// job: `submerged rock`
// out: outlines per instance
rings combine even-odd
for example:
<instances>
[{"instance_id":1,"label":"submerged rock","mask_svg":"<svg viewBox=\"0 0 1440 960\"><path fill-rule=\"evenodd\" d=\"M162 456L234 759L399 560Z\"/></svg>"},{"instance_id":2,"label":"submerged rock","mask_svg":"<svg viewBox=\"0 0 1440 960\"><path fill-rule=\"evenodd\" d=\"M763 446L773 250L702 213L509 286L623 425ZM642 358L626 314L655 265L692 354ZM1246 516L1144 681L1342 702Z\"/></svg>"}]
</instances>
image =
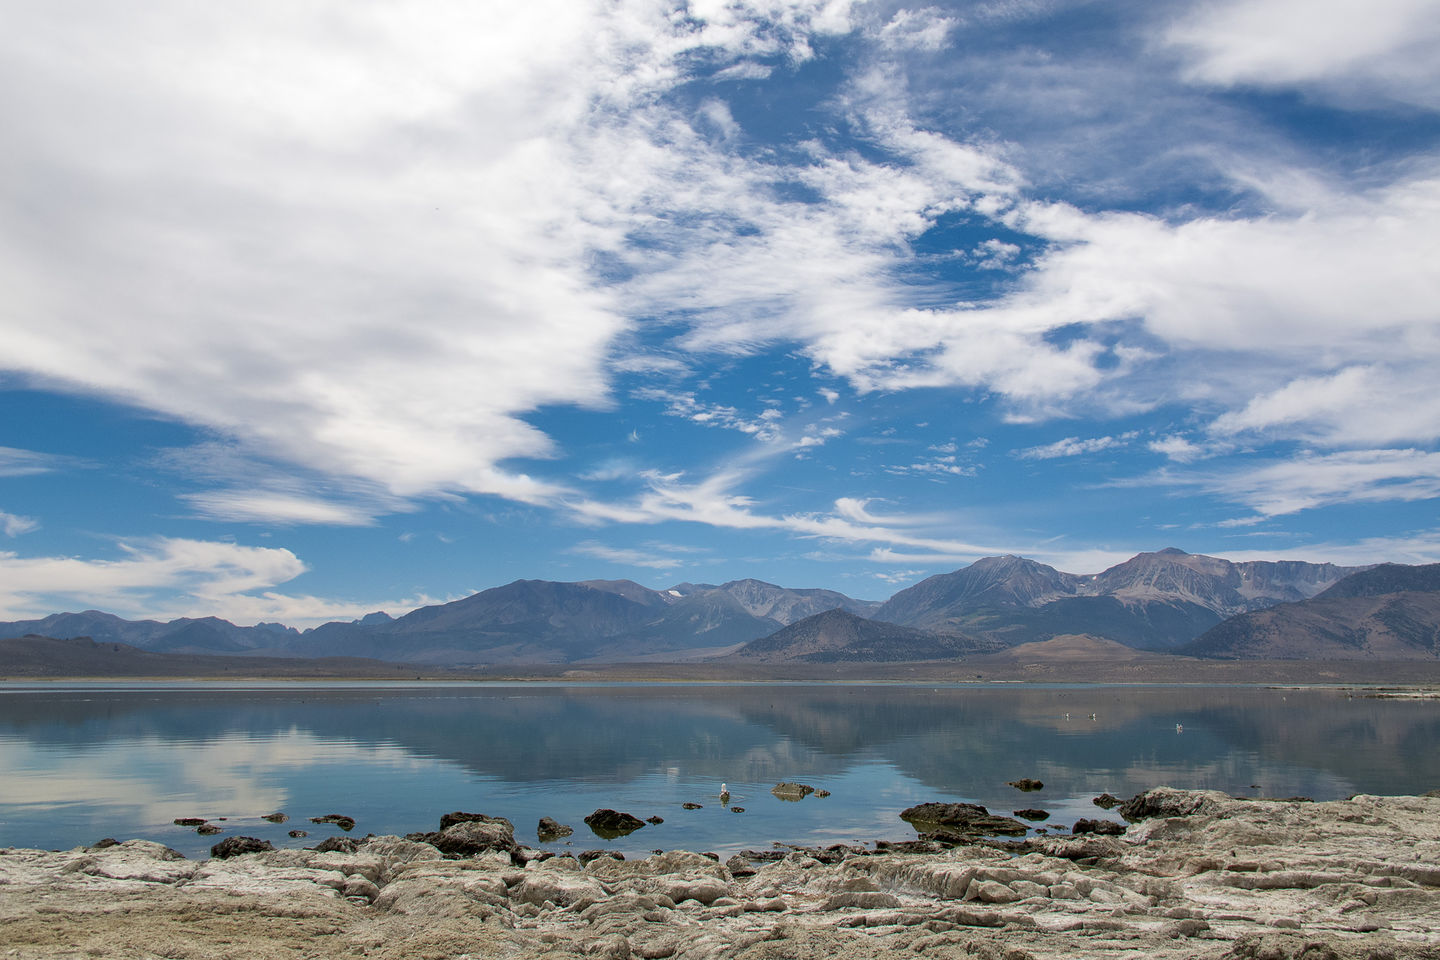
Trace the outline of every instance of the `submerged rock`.
<instances>
[{"instance_id":1,"label":"submerged rock","mask_svg":"<svg viewBox=\"0 0 1440 960\"><path fill-rule=\"evenodd\" d=\"M631 833L645 826L644 821L630 814L606 808L601 808L583 819L595 834L605 839L611 839Z\"/></svg>"},{"instance_id":2,"label":"submerged rock","mask_svg":"<svg viewBox=\"0 0 1440 960\"><path fill-rule=\"evenodd\" d=\"M1025 792L1030 792L1042 790L1044 786L1043 782L1037 779L1027 778L1022 778L1017 780L1007 782L1008 785Z\"/></svg>"},{"instance_id":3,"label":"submerged rock","mask_svg":"<svg viewBox=\"0 0 1440 960\"><path fill-rule=\"evenodd\" d=\"M336 814L333 813L319 817L311 817L309 822L320 824L331 824L336 826L343 831L349 832L355 827L356 822L353 818L346 815Z\"/></svg>"},{"instance_id":4,"label":"submerged rock","mask_svg":"<svg viewBox=\"0 0 1440 960\"><path fill-rule=\"evenodd\" d=\"M1012 811L1014 816L1027 820L1034 821L1043 821L1048 820L1050 813L1042 809L1026 808Z\"/></svg>"},{"instance_id":5,"label":"submerged rock","mask_svg":"<svg viewBox=\"0 0 1440 960\"><path fill-rule=\"evenodd\" d=\"M261 819L278 824L287 822L289 818L287 814L278 811L273 813L262 815Z\"/></svg>"},{"instance_id":6,"label":"submerged rock","mask_svg":"<svg viewBox=\"0 0 1440 960\"><path fill-rule=\"evenodd\" d=\"M550 817L541 817L537 826L537 837L540 842L547 842L573 835L573 828L567 825L562 824Z\"/></svg>"},{"instance_id":7,"label":"submerged rock","mask_svg":"<svg viewBox=\"0 0 1440 960\"><path fill-rule=\"evenodd\" d=\"M693 810L702 809L704 805L694 802L682 802L682 808L688 810Z\"/></svg>"},{"instance_id":8,"label":"submerged rock","mask_svg":"<svg viewBox=\"0 0 1440 960\"><path fill-rule=\"evenodd\" d=\"M1123 835L1126 830L1125 826L1117 822L1082 818L1076 821L1072 828L1072 834L1078 835L1087 834L1110 835Z\"/></svg>"},{"instance_id":9,"label":"submerged rock","mask_svg":"<svg viewBox=\"0 0 1440 960\"><path fill-rule=\"evenodd\" d=\"M1092 803L1104 809L1111 809L1123 803L1121 799L1106 792L1092 799Z\"/></svg>"},{"instance_id":10,"label":"submerged rock","mask_svg":"<svg viewBox=\"0 0 1440 960\"><path fill-rule=\"evenodd\" d=\"M929 802L916 805L901 812L900 818L914 826L924 839L944 840L948 838L963 839L995 835L1024 836L1029 828L1019 821L1006 817L992 814L983 806L977 804Z\"/></svg>"},{"instance_id":11,"label":"submerged rock","mask_svg":"<svg viewBox=\"0 0 1440 960\"><path fill-rule=\"evenodd\" d=\"M196 827L204 825L209 821L205 818L197 817L183 817L174 819L173 823L178 826Z\"/></svg>"},{"instance_id":12,"label":"submerged rock","mask_svg":"<svg viewBox=\"0 0 1440 960\"><path fill-rule=\"evenodd\" d=\"M805 784L788 782L777 783L770 792L782 801L797 802L816 791L813 787Z\"/></svg>"},{"instance_id":13,"label":"submerged rock","mask_svg":"<svg viewBox=\"0 0 1440 960\"><path fill-rule=\"evenodd\" d=\"M214 835L223 832L221 827L215 825L210 823L204 823L196 828L196 833L203 836Z\"/></svg>"}]
</instances>

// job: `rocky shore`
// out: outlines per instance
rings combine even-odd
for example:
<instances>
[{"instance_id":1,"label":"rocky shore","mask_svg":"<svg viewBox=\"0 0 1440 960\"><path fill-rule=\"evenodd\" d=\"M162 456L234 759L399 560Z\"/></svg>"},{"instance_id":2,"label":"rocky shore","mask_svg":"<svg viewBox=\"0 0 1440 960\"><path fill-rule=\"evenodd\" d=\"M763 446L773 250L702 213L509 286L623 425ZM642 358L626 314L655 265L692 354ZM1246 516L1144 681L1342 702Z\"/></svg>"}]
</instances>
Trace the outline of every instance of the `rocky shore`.
<instances>
[{"instance_id":1,"label":"rocky shore","mask_svg":"<svg viewBox=\"0 0 1440 960\"><path fill-rule=\"evenodd\" d=\"M1158 788L1131 802L1131 815L1144 817L1120 835L1045 836L1009 843L960 844L937 852L905 849L792 851L768 860L734 857L723 863L702 854L672 851L637 860L533 856L489 818L449 825L430 838L466 833L487 852L447 856L436 843L393 836L326 844L315 850L276 850L191 861L153 841L133 840L59 852L0 849L0 957L189 958L625 958L700 960L939 957L1005 960L1132 957L1286 960L1440 958L1440 797L1356 797L1346 801L1242 800L1215 793Z\"/></svg>"}]
</instances>

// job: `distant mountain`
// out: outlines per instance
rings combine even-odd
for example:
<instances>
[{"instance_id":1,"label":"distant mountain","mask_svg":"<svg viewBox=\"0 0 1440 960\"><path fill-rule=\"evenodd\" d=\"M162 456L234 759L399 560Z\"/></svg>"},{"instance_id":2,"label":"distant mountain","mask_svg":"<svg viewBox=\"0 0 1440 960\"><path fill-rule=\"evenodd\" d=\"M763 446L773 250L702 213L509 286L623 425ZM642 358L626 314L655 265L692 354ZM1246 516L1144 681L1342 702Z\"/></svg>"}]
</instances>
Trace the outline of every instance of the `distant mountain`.
<instances>
[{"instance_id":1,"label":"distant mountain","mask_svg":"<svg viewBox=\"0 0 1440 960\"><path fill-rule=\"evenodd\" d=\"M1440 564L1416 565L1415 566L1387 563L1375 566L1347 576L1319 594L1319 598L1330 599L1353 597L1378 596L1406 592L1440 592Z\"/></svg>"},{"instance_id":2,"label":"distant mountain","mask_svg":"<svg viewBox=\"0 0 1440 960\"><path fill-rule=\"evenodd\" d=\"M837 607L865 613L879 605L826 590L792 590L749 578L720 585L684 584L659 592L627 580L598 580L570 583L523 579L448 603L423 607L398 618L375 612L355 622L332 622L303 633L280 625L238 626L217 618L185 619L170 622L128 621L99 611L55 615L39 620L0 623L0 638L37 634L64 638L87 637L158 652L309 657L358 656L384 660L436 664L481 664L599 662L672 656L684 660L722 653L820 610Z\"/></svg>"},{"instance_id":3,"label":"distant mountain","mask_svg":"<svg viewBox=\"0 0 1440 960\"><path fill-rule=\"evenodd\" d=\"M128 621L114 615L94 610L78 613L58 613L42 619L0 623L0 637L19 637L27 634L61 638L88 637L100 642L118 642L149 650L182 653L219 653L232 654L275 650L301 637L300 631L278 624L261 623L251 627L242 627L215 617L178 619L167 623L152 620Z\"/></svg>"},{"instance_id":4,"label":"distant mountain","mask_svg":"<svg viewBox=\"0 0 1440 960\"><path fill-rule=\"evenodd\" d=\"M800 620L766 637L749 642L726 659L765 663L888 662L952 660L997 649L999 645L993 642L952 635L943 635L865 618L841 609L832 609Z\"/></svg>"},{"instance_id":5,"label":"distant mountain","mask_svg":"<svg viewBox=\"0 0 1440 960\"><path fill-rule=\"evenodd\" d=\"M0 676L11 679L30 677L227 677L232 678L269 677L313 678L330 677L385 678L414 675L414 667L357 658L308 659L252 656L208 655L149 651L113 641L99 642L87 637L61 639L32 635L0 640Z\"/></svg>"},{"instance_id":6,"label":"distant mountain","mask_svg":"<svg viewBox=\"0 0 1440 960\"><path fill-rule=\"evenodd\" d=\"M1227 617L1279 603L1310 597L1358 569L1293 561L1254 561L1238 563L1169 548L1152 553L1144 553L1093 576L1070 575L1038 562L1016 557L986 558L953 573L935 576L896 594L875 612L874 617L917 628L989 637L1008 645L1032 642L1063 634L1088 634L1106 637L1132 647L1164 651L1188 642Z\"/></svg>"},{"instance_id":7,"label":"distant mountain","mask_svg":"<svg viewBox=\"0 0 1440 960\"><path fill-rule=\"evenodd\" d=\"M331 622L303 633L275 623L243 628L214 617L170 621L130 621L92 610L0 625L0 637L39 634L61 638L85 636L156 652L295 657L359 656L394 662L458 665L696 660L727 655L742 646L836 609L851 615L846 628L837 617L823 621L824 631L807 639L803 630L781 639L796 646L785 657L841 655L893 659L893 651L906 648L924 656L954 657L979 648L1014 646L1064 635L1087 634L1146 650L1172 650L1199 637L1226 618L1283 603L1307 600L1365 569L1291 561L1238 563L1169 549L1139 555L1098 574L1081 576L1015 556L984 558L960 570L931 577L881 603L858 600L827 589L791 589L749 578L719 584L683 583L658 591L628 580L547 581L519 580L451 602L423 607L396 618L377 612L352 622ZM1392 565L1374 568L1344 589L1376 593L1431 575ZM947 636L957 643L894 633L901 628ZM853 621L864 617L880 622L881 634L865 633Z\"/></svg>"},{"instance_id":8,"label":"distant mountain","mask_svg":"<svg viewBox=\"0 0 1440 960\"><path fill-rule=\"evenodd\" d=\"M1440 658L1440 564L1413 567L1386 564L1347 576L1314 598L1237 616L1221 623L1180 649L1185 654L1202 657L1237 659L1370 660L1427 660Z\"/></svg>"}]
</instances>

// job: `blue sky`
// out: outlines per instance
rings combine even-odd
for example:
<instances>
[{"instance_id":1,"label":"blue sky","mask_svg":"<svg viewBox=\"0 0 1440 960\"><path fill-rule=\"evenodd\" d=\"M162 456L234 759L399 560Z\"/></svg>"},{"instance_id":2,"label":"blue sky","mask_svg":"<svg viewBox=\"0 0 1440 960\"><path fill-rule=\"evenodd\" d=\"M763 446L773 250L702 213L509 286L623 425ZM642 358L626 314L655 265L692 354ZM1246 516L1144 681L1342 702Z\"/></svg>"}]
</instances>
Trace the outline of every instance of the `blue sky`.
<instances>
[{"instance_id":1,"label":"blue sky","mask_svg":"<svg viewBox=\"0 0 1440 960\"><path fill-rule=\"evenodd\" d=\"M0 47L0 618L96 607L131 617L206 615L304 625L450 599L518 578L632 578L653 587L751 577L874 598L986 555L1015 552L1082 574L1163 545L1239 559L1440 561L1440 6L1435 0L1142 2L1021 0L923 5L814 0L329 3L258 0L238 7L16 0Z\"/></svg>"}]
</instances>

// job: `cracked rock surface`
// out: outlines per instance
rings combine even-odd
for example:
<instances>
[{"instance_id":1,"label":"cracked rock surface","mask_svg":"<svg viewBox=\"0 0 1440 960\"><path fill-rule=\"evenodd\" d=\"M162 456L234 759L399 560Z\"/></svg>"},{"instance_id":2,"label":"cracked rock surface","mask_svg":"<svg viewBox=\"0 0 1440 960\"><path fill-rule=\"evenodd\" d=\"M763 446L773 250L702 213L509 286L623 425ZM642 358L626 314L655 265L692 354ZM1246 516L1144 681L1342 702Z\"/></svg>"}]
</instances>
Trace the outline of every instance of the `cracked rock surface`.
<instances>
[{"instance_id":1,"label":"cracked rock surface","mask_svg":"<svg viewBox=\"0 0 1440 960\"><path fill-rule=\"evenodd\" d=\"M0 849L0 957L167 957L579 958L726 960L912 957L1060 960L1073 957L1220 958L1227 960L1440 960L1440 798L1362 796L1330 803L1236 800L1217 793L1149 790L1145 819L1118 836L1047 837L1011 845L969 845L937 853L854 853L828 864L799 851L766 862L718 862L699 854L671 851L641 860L533 858L498 849L455 860L428 843L394 837L371 837L348 850L278 850L194 862L144 839L64 852Z\"/></svg>"}]
</instances>

